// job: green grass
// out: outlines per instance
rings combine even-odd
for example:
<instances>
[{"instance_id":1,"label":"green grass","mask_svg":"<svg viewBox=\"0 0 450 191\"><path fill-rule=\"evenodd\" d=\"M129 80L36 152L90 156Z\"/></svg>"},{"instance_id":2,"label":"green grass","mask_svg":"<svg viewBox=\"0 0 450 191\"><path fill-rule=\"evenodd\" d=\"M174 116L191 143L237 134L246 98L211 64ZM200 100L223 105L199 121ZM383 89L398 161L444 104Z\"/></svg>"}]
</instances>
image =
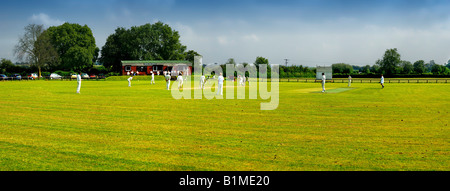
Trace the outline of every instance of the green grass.
<instances>
[{"instance_id":1,"label":"green grass","mask_svg":"<svg viewBox=\"0 0 450 191\"><path fill-rule=\"evenodd\" d=\"M387 84L383 90L379 84L352 83L352 90L332 93L311 93L321 91L320 83L280 83L280 102L278 108L272 111L260 111L260 103L269 100L207 99L174 100L169 91L164 90L165 84L158 78L157 85L150 85L148 80L134 80L130 89L127 81L83 81L80 95L76 94L76 81L46 81L0 82L1 97L0 102L0 170L5 171L112 171L180 171L190 170L209 171L295 171L300 170L329 171L381 171L450 170L449 122L450 84ZM346 88L346 83L328 83L327 90Z\"/></svg>"}]
</instances>

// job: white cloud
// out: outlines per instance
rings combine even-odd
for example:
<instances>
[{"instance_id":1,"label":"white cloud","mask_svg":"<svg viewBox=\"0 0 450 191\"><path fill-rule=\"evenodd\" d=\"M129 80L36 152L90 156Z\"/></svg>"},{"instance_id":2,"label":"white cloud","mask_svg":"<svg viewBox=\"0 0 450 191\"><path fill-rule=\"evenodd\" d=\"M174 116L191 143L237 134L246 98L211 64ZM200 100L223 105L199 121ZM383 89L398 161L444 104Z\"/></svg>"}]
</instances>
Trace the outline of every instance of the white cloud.
<instances>
[{"instance_id":1,"label":"white cloud","mask_svg":"<svg viewBox=\"0 0 450 191\"><path fill-rule=\"evenodd\" d=\"M41 13L37 15L33 14L30 19L31 22L38 24L43 24L45 27L56 26L62 25L65 22L58 19L54 19L49 17L48 15L44 13Z\"/></svg>"},{"instance_id":2,"label":"white cloud","mask_svg":"<svg viewBox=\"0 0 450 191\"><path fill-rule=\"evenodd\" d=\"M259 42L260 40L260 39L257 35L253 34L249 35L246 35L242 38L246 41L255 42Z\"/></svg>"}]
</instances>

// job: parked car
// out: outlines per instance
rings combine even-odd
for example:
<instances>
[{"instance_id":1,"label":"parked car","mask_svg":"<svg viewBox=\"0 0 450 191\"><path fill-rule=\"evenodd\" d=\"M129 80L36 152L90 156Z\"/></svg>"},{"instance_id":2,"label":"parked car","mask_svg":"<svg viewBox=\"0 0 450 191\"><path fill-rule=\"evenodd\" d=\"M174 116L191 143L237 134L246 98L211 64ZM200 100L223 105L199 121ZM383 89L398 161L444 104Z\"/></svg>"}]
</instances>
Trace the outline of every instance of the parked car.
<instances>
[{"instance_id":1,"label":"parked car","mask_svg":"<svg viewBox=\"0 0 450 191\"><path fill-rule=\"evenodd\" d=\"M98 77L96 75L92 74L88 76L91 78L89 79L96 79Z\"/></svg>"},{"instance_id":2,"label":"parked car","mask_svg":"<svg viewBox=\"0 0 450 191\"><path fill-rule=\"evenodd\" d=\"M4 74L0 74L0 79L3 80L7 80L8 79L6 75Z\"/></svg>"},{"instance_id":3,"label":"parked car","mask_svg":"<svg viewBox=\"0 0 450 191\"><path fill-rule=\"evenodd\" d=\"M77 74L73 73L69 76L71 76L71 79L76 79L77 78Z\"/></svg>"},{"instance_id":4,"label":"parked car","mask_svg":"<svg viewBox=\"0 0 450 191\"><path fill-rule=\"evenodd\" d=\"M16 80L21 80L22 78L20 74L15 74L10 77L14 77L12 78Z\"/></svg>"},{"instance_id":5,"label":"parked car","mask_svg":"<svg viewBox=\"0 0 450 191\"><path fill-rule=\"evenodd\" d=\"M102 73L97 76L99 80L100 79L105 79L105 75Z\"/></svg>"},{"instance_id":6,"label":"parked car","mask_svg":"<svg viewBox=\"0 0 450 191\"><path fill-rule=\"evenodd\" d=\"M54 73L53 72L50 76L50 79L60 79L63 77L61 75Z\"/></svg>"},{"instance_id":7,"label":"parked car","mask_svg":"<svg viewBox=\"0 0 450 191\"><path fill-rule=\"evenodd\" d=\"M83 79L89 79L89 75L86 73L82 73L81 76Z\"/></svg>"},{"instance_id":8,"label":"parked car","mask_svg":"<svg viewBox=\"0 0 450 191\"><path fill-rule=\"evenodd\" d=\"M38 75L35 73L30 73L32 74L28 75L28 79L36 80L34 79L38 78Z\"/></svg>"}]
</instances>

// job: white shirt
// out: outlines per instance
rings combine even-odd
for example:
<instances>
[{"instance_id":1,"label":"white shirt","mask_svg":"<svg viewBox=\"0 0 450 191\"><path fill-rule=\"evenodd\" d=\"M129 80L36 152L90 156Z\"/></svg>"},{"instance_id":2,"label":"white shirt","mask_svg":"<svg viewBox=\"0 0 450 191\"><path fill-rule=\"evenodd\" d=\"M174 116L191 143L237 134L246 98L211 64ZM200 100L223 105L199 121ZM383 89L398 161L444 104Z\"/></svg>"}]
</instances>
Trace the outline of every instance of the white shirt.
<instances>
[{"instance_id":1,"label":"white shirt","mask_svg":"<svg viewBox=\"0 0 450 191\"><path fill-rule=\"evenodd\" d=\"M324 75L322 75L322 83L325 83L326 79L326 76Z\"/></svg>"},{"instance_id":2,"label":"white shirt","mask_svg":"<svg viewBox=\"0 0 450 191\"><path fill-rule=\"evenodd\" d=\"M165 76L165 80L168 82L170 82L171 76L167 73Z\"/></svg>"},{"instance_id":3,"label":"white shirt","mask_svg":"<svg viewBox=\"0 0 450 191\"><path fill-rule=\"evenodd\" d=\"M218 82L219 84L223 84L224 78L223 76L219 76L218 78Z\"/></svg>"},{"instance_id":4,"label":"white shirt","mask_svg":"<svg viewBox=\"0 0 450 191\"><path fill-rule=\"evenodd\" d=\"M177 78L177 82L178 81L182 82L183 81L183 77L182 76L178 76Z\"/></svg>"},{"instance_id":5,"label":"white shirt","mask_svg":"<svg viewBox=\"0 0 450 191\"><path fill-rule=\"evenodd\" d=\"M152 79L154 79L154 73L152 71Z\"/></svg>"},{"instance_id":6,"label":"white shirt","mask_svg":"<svg viewBox=\"0 0 450 191\"><path fill-rule=\"evenodd\" d=\"M81 77L78 73L77 78L77 82L80 83L81 81Z\"/></svg>"},{"instance_id":7,"label":"white shirt","mask_svg":"<svg viewBox=\"0 0 450 191\"><path fill-rule=\"evenodd\" d=\"M382 75L381 79L381 83L384 83L384 77Z\"/></svg>"},{"instance_id":8,"label":"white shirt","mask_svg":"<svg viewBox=\"0 0 450 191\"><path fill-rule=\"evenodd\" d=\"M130 82L131 81L133 77L129 77L127 80Z\"/></svg>"},{"instance_id":9,"label":"white shirt","mask_svg":"<svg viewBox=\"0 0 450 191\"><path fill-rule=\"evenodd\" d=\"M203 76L205 75L201 76L201 81L205 81L205 76Z\"/></svg>"}]
</instances>

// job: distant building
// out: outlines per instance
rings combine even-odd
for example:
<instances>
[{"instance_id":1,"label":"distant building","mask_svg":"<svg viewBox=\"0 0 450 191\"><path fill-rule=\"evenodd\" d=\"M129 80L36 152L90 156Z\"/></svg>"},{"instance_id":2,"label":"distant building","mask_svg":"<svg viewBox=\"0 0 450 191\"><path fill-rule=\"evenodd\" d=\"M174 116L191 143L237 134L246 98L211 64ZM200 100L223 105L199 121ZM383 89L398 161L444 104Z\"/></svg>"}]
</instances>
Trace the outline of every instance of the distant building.
<instances>
[{"instance_id":1,"label":"distant building","mask_svg":"<svg viewBox=\"0 0 450 191\"><path fill-rule=\"evenodd\" d=\"M122 63L122 75L126 75L132 73L137 73L137 75L151 75L152 71L155 75L159 71L162 76L164 71L177 72L184 72L184 74L187 70L187 75L190 75L192 72L192 64L188 61L183 61L163 60L141 60L137 61L121 61Z\"/></svg>"},{"instance_id":2,"label":"distant building","mask_svg":"<svg viewBox=\"0 0 450 191\"><path fill-rule=\"evenodd\" d=\"M332 71L332 66L317 66L316 69L316 80L321 80L322 78L322 73L326 73L325 74L327 80L332 80L332 75L333 69Z\"/></svg>"}]
</instances>

